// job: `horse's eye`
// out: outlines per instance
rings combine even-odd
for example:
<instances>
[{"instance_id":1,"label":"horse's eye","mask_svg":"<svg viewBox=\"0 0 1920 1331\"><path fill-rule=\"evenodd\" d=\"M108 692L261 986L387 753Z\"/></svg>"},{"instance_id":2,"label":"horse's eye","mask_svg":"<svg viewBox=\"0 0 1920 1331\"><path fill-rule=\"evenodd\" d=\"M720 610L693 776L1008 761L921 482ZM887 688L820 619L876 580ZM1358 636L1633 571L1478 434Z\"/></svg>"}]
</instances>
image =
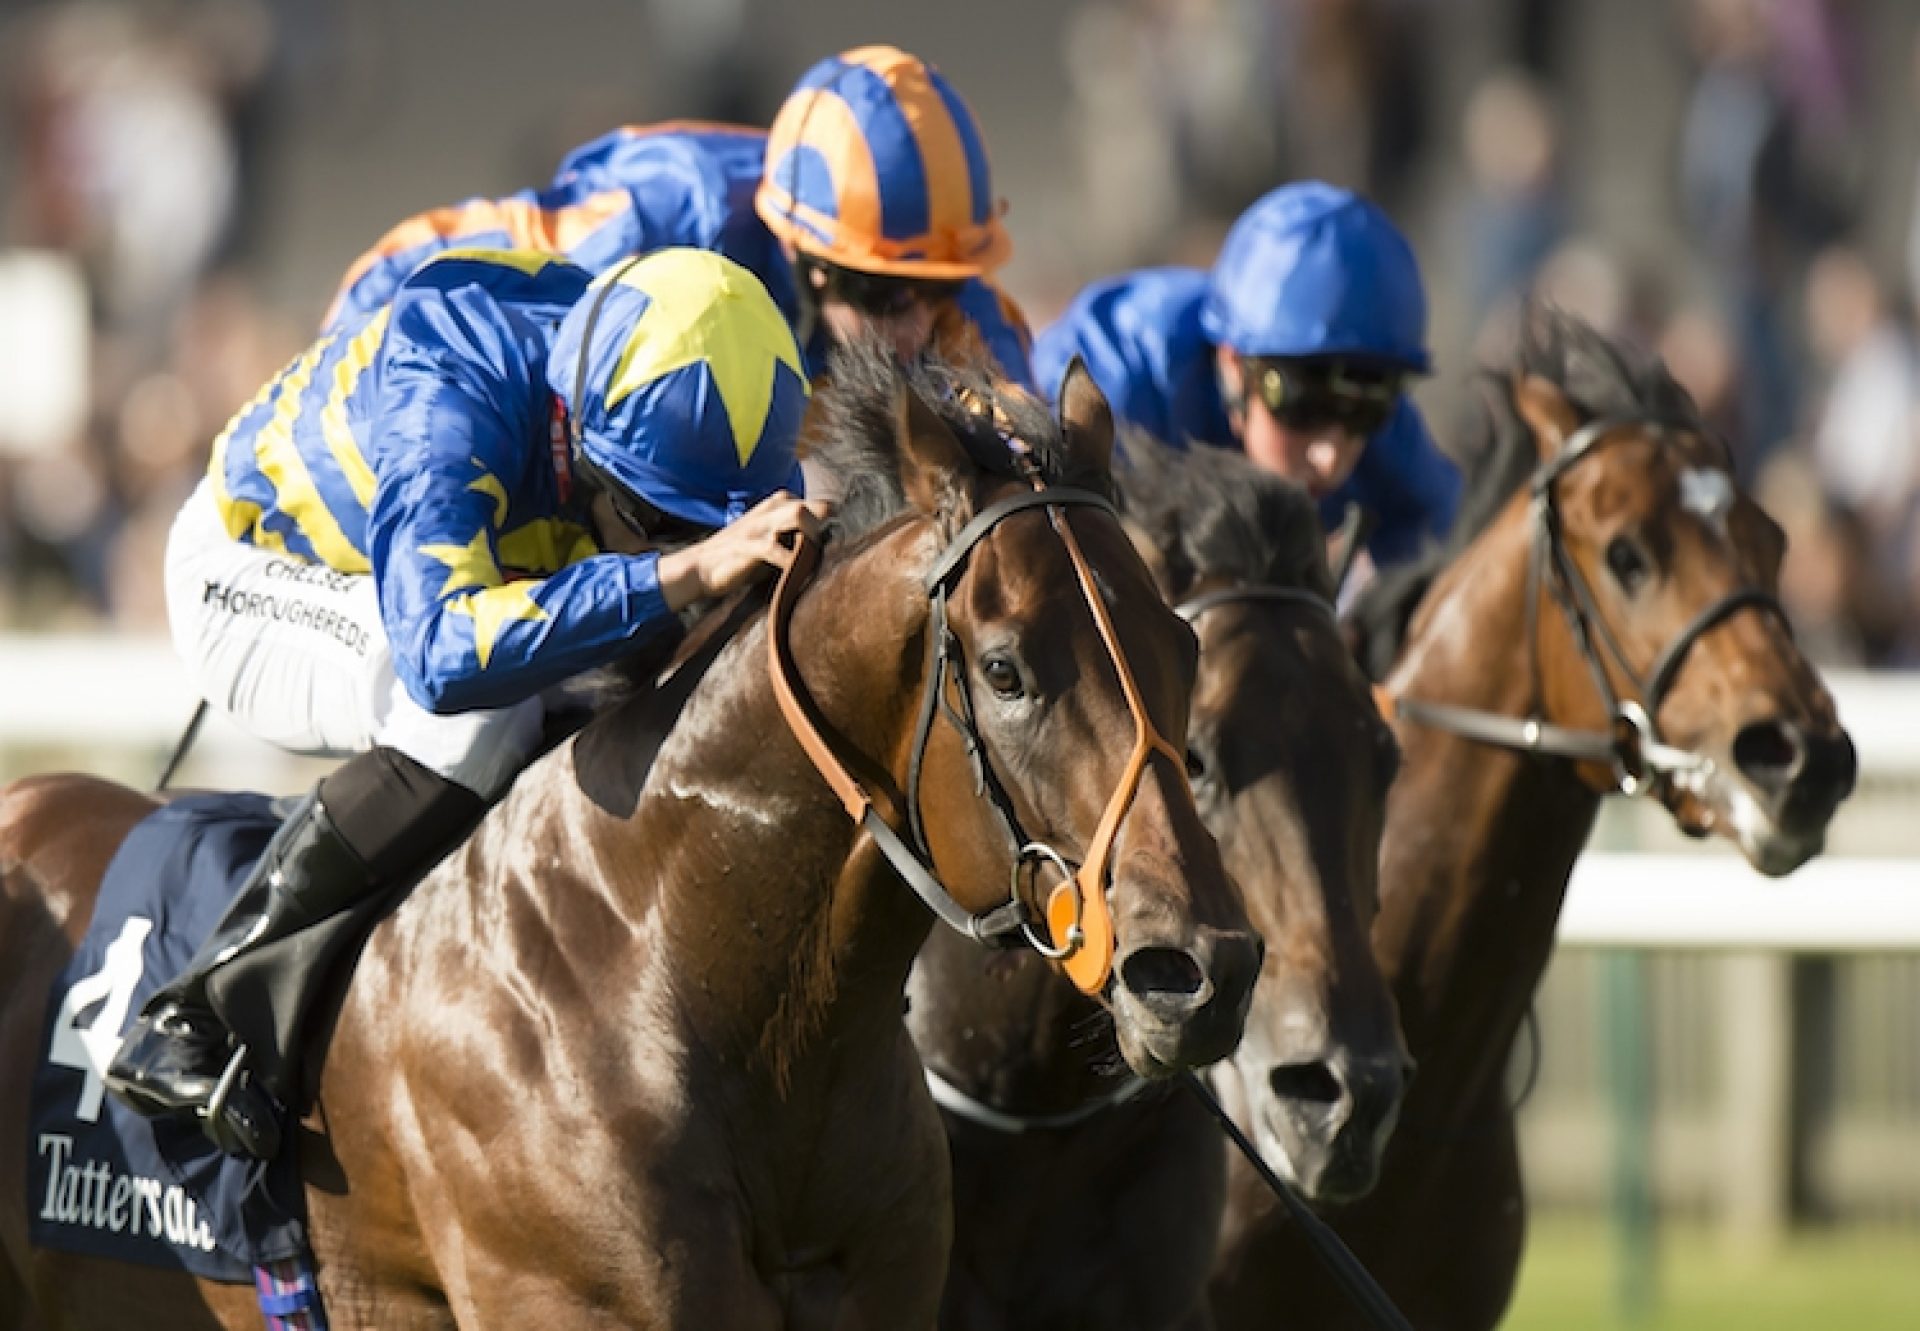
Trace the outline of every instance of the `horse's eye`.
<instances>
[{"instance_id":1,"label":"horse's eye","mask_svg":"<svg viewBox=\"0 0 1920 1331\"><path fill-rule=\"evenodd\" d=\"M996 655L985 658L981 664L981 671L987 683L999 697L1010 699L1021 696L1023 688L1019 671L1009 658Z\"/></svg>"},{"instance_id":2,"label":"horse's eye","mask_svg":"<svg viewBox=\"0 0 1920 1331\"><path fill-rule=\"evenodd\" d=\"M1607 566L1622 590L1630 595L1636 593L1647 581L1651 572L1650 562L1636 543L1624 536L1617 536L1609 544L1606 551Z\"/></svg>"}]
</instances>

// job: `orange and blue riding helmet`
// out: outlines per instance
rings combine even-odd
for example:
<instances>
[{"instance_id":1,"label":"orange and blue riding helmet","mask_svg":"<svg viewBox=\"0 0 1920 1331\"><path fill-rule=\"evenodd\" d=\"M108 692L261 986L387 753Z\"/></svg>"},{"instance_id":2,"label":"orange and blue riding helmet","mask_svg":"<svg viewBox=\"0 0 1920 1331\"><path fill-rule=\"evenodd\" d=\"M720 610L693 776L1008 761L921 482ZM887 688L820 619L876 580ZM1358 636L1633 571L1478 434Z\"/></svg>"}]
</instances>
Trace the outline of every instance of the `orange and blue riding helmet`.
<instances>
[{"instance_id":1,"label":"orange and blue riding helmet","mask_svg":"<svg viewBox=\"0 0 1920 1331\"><path fill-rule=\"evenodd\" d=\"M755 197L756 211L771 231L800 251L841 267L903 278L951 280L981 276L1007 260L1012 243L998 215L983 137L971 110L950 83L928 63L890 46L868 46L819 62L802 78L773 121L767 144L764 175Z\"/></svg>"}]
</instances>

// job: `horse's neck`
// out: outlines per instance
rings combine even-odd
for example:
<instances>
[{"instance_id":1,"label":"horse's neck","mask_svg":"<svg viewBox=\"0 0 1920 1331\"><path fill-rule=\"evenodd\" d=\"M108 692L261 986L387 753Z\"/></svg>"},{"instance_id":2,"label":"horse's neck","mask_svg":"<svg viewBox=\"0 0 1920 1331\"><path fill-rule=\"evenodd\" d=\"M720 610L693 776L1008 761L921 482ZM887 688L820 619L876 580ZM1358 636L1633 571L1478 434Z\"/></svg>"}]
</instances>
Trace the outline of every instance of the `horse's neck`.
<instances>
[{"instance_id":1,"label":"horse's neck","mask_svg":"<svg viewBox=\"0 0 1920 1331\"><path fill-rule=\"evenodd\" d=\"M1560 760L1530 759L1417 724L1401 724L1404 763L1391 798L1381 874L1381 913L1375 929L1376 950L1396 992L1410 1051L1422 1067L1422 1086L1445 1085L1464 1095L1498 1084L1509 1048L1548 960L1567 881L1598 808L1599 798ZM1507 523L1473 546L1440 585L1389 685L1395 695L1520 717L1527 713L1534 687L1527 630L1524 524Z\"/></svg>"},{"instance_id":2,"label":"horse's neck","mask_svg":"<svg viewBox=\"0 0 1920 1331\"><path fill-rule=\"evenodd\" d=\"M770 687L764 620L733 642L689 703L649 774L633 817L602 850L610 877L622 861L633 880L630 901L655 912L679 1008L703 1045L788 1093L815 1045L859 1042L866 1028L897 1033L906 974L929 925L929 915L897 881L868 841L856 849L856 826L794 739ZM791 645L801 681L833 724L827 732L844 758L900 752L912 718L911 682L900 678L906 643L923 617L916 587L894 586L916 562L895 540L854 560L830 564L796 611Z\"/></svg>"}]
</instances>

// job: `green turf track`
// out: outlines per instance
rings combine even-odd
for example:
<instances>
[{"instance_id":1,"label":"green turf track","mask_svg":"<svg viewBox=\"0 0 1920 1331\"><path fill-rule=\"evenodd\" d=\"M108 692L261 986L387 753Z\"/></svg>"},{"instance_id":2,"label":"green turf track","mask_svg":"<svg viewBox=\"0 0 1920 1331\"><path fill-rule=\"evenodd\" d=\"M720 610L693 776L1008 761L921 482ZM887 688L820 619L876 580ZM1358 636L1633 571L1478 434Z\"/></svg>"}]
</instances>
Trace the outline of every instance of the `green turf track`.
<instances>
[{"instance_id":1,"label":"green turf track","mask_svg":"<svg viewBox=\"0 0 1920 1331\"><path fill-rule=\"evenodd\" d=\"M1649 1313L1642 1321L1627 1320L1619 1306L1612 1236L1604 1224L1547 1218L1535 1220L1514 1306L1503 1328L1513 1331L1920 1331L1920 1231L1855 1229L1797 1234L1781 1252L1760 1259L1743 1258L1729 1251L1713 1232L1698 1226L1664 1226L1659 1239L1658 1288Z\"/></svg>"}]
</instances>

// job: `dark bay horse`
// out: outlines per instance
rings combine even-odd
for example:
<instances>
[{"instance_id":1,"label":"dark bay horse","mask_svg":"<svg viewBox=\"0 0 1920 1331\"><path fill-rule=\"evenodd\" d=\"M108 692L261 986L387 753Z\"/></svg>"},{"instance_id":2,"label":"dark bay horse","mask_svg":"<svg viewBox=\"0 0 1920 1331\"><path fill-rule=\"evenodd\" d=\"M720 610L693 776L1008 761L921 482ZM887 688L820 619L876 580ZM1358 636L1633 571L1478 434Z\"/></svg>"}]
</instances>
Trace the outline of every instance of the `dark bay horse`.
<instances>
[{"instance_id":1,"label":"dark bay horse","mask_svg":"<svg viewBox=\"0 0 1920 1331\"><path fill-rule=\"evenodd\" d=\"M1125 514L1164 594L1192 622L1202 644L1188 739L1188 764L1201 809L1268 947L1245 1038L1214 1075L1252 1108L1262 1151L1309 1196L1344 1200L1370 1187L1398 1104L1407 1064L1389 996L1369 951L1379 839L1397 748L1335 624L1319 525L1306 495L1233 453L1199 447L1185 454L1130 436L1117 470ZM991 956L935 933L915 966L909 1023L947 1122L955 1164L955 1241L942 1324L946 1331L1095 1328L1122 1331L1199 1326L1225 1182L1221 1132L1191 1095L1145 1089L1112 1059L1110 1039L1094 1005L1029 955Z\"/></svg>"},{"instance_id":2,"label":"dark bay horse","mask_svg":"<svg viewBox=\"0 0 1920 1331\"><path fill-rule=\"evenodd\" d=\"M901 1017L906 975L933 918L855 825L776 705L764 617L729 642L694 689L664 742L651 739L653 694L614 708L526 773L470 840L377 927L351 979L301 1144L320 1281L335 1327L931 1328L935 1321L951 1228L947 1146ZM821 403L816 452L844 490L833 553L794 611L789 646L820 735L901 829L905 792L918 782L931 865L965 914L1003 907L1021 854L975 781L986 772L1035 840L1075 858L1116 818L1106 892L1116 937L1108 1001L1129 1067L1150 1076L1219 1059L1237 1042L1261 953L1176 758L1153 755L1132 779L1127 742L1147 730L1183 746L1196 657L1193 636L1166 606L1117 520L1083 492L1074 508L1003 507L1028 491L1004 442L933 381L910 385L882 354L865 347L839 362ZM82 927L107 856L150 801L101 781L59 776L18 783L0 796L0 936L10 964L0 981L0 1237L0 1323L38 1325L20 1304L30 1293L46 1325L257 1326L250 1293L25 1247L22 1126L47 984ZM1113 429L1103 399L1079 371L1056 424L1023 396L1000 404L1050 484L1104 490ZM946 707L915 755L932 604L943 604L957 680L935 677ZM1102 590L1117 654L1081 590L1073 537ZM931 602L925 580L956 537L944 601Z\"/></svg>"},{"instance_id":3,"label":"dark bay horse","mask_svg":"<svg viewBox=\"0 0 1920 1331\"><path fill-rule=\"evenodd\" d=\"M1659 799L1683 830L1731 839L1762 873L1786 874L1820 850L1827 822L1854 782L1854 754L1826 690L1798 650L1772 594L1784 545L1779 529L1734 483L1727 456L1668 373L1568 317L1535 310L1513 368L1485 384L1491 438L1474 463L1458 532L1437 565L1384 583L1358 616L1382 655L1398 658L1386 681L1399 706L1404 765L1389 802L1375 949L1395 991L1406 1036L1419 1067L1377 1189L1363 1201L1326 1214L1415 1325L1440 1331L1482 1331L1496 1325L1510 1298L1524 1240L1525 1212L1513 1117L1502 1074L1550 952L1565 887L1604 794L1625 788ZM1361 1326L1249 1174L1236 1174L1212 1293L1221 1328ZM1419 600L1403 650L1394 649L1408 603Z\"/></svg>"}]
</instances>

